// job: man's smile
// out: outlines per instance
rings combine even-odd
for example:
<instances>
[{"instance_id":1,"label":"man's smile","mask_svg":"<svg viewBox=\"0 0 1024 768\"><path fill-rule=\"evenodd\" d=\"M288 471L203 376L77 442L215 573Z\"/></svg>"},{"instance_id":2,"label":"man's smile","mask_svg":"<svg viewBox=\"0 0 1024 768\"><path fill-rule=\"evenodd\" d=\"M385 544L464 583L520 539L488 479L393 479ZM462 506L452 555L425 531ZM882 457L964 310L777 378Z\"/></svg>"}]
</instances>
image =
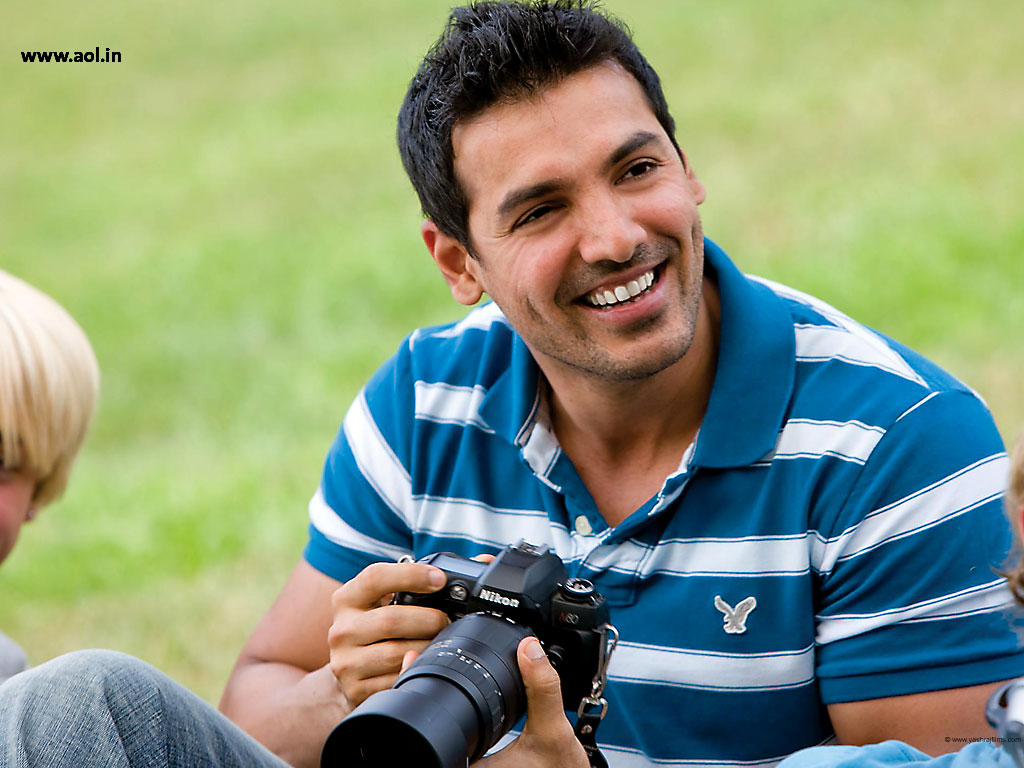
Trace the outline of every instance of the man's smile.
<instances>
[{"instance_id":1,"label":"man's smile","mask_svg":"<svg viewBox=\"0 0 1024 768\"><path fill-rule=\"evenodd\" d=\"M635 300L649 291L656 281L656 274L654 268L642 274L638 277L615 285L601 287L585 295L582 300L595 307L610 307Z\"/></svg>"}]
</instances>

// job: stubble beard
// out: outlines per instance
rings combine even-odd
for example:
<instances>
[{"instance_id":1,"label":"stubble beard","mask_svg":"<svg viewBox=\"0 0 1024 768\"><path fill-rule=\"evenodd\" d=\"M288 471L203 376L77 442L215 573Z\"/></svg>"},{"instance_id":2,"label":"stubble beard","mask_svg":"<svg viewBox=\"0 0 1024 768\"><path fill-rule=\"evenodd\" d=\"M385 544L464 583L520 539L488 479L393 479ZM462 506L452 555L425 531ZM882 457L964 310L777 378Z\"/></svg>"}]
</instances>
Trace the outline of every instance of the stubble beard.
<instances>
[{"instance_id":1,"label":"stubble beard","mask_svg":"<svg viewBox=\"0 0 1024 768\"><path fill-rule=\"evenodd\" d=\"M615 355L599 342L594 340L581 325L574 328L573 344L558 344L559 338L553 334L527 342L535 353L540 352L567 367L590 377L609 382L622 383L635 382L649 378L672 366L688 353L694 341L702 297L703 273L703 238L699 218L693 227L691 240L693 255L687 264L679 242L661 242L641 247L630 261L618 266L615 272L624 271L646 261L656 265L671 260L673 253L678 254L676 261L677 268L682 271L679 289L679 310L681 314L681 324L678 335L664 339L654 350L648 349L637 359ZM642 344L644 336L661 323L670 322L671 307L666 307L662 311L631 326L630 333Z\"/></svg>"}]
</instances>

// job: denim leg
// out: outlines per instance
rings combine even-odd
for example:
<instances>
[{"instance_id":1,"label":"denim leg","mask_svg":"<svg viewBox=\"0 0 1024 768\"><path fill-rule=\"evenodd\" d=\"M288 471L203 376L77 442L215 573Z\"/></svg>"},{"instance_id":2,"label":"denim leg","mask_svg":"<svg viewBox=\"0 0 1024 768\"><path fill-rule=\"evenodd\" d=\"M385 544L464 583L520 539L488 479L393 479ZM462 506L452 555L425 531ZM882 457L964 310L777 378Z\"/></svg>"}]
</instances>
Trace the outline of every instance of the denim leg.
<instances>
[{"instance_id":1,"label":"denim leg","mask_svg":"<svg viewBox=\"0 0 1024 768\"><path fill-rule=\"evenodd\" d=\"M0 687L0 767L14 768L286 768L286 764L256 742L214 708L149 665L130 656L108 651L83 651L66 655L14 677Z\"/></svg>"}]
</instances>

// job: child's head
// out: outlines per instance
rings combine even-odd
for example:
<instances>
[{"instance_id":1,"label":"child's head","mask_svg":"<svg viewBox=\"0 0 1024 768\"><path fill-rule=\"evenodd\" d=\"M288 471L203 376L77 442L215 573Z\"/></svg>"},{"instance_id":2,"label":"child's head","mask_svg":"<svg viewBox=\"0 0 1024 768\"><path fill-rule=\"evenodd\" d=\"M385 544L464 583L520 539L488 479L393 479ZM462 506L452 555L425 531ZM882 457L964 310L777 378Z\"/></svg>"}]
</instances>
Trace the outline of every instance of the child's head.
<instances>
[{"instance_id":1,"label":"child's head","mask_svg":"<svg viewBox=\"0 0 1024 768\"><path fill-rule=\"evenodd\" d=\"M1007 500L1009 511L1015 521L1019 524L1024 513L1024 432L1022 432L1013 451L1011 462L1011 468Z\"/></svg>"},{"instance_id":2,"label":"child's head","mask_svg":"<svg viewBox=\"0 0 1024 768\"><path fill-rule=\"evenodd\" d=\"M64 491L72 465L85 436L96 406L100 375L94 353L82 329L59 304L30 285L0 270L0 562L13 547L20 527L40 507L58 498Z\"/></svg>"},{"instance_id":3,"label":"child's head","mask_svg":"<svg viewBox=\"0 0 1024 768\"><path fill-rule=\"evenodd\" d=\"M1020 549L1024 532L1024 480L1024 432L1019 437L1011 456L1011 466L1009 482L1006 498L1007 508L1016 537L1018 547ZM1024 559L1008 574L1009 584L1018 602L1024 605Z\"/></svg>"}]
</instances>

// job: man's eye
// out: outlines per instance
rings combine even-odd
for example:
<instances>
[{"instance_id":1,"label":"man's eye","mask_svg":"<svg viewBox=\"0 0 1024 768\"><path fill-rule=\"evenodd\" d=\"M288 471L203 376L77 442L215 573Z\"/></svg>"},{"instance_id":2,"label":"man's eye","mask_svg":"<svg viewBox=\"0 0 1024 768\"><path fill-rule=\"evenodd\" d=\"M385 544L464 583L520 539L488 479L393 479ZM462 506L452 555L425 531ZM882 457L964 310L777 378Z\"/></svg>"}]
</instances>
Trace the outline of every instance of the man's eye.
<instances>
[{"instance_id":1,"label":"man's eye","mask_svg":"<svg viewBox=\"0 0 1024 768\"><path fill-rule=\"evenodd\" d=\"M630 166L623 175L622 179L626 180L643 176L651 172L658 165L654 161L648 160L641 160Z\"/></svg>"},{"instance_id":2,"label":"man's eye","mask_svg":"<svg viewBox=\"0 0 1024 768\"><path fill-rule=\"evenodd\" d=\"M532 209L515 222L514 229L517 229L522 226L528 224L541 218L556 208L550 205L542 205Z\"/></svg>"}]
</instances>

